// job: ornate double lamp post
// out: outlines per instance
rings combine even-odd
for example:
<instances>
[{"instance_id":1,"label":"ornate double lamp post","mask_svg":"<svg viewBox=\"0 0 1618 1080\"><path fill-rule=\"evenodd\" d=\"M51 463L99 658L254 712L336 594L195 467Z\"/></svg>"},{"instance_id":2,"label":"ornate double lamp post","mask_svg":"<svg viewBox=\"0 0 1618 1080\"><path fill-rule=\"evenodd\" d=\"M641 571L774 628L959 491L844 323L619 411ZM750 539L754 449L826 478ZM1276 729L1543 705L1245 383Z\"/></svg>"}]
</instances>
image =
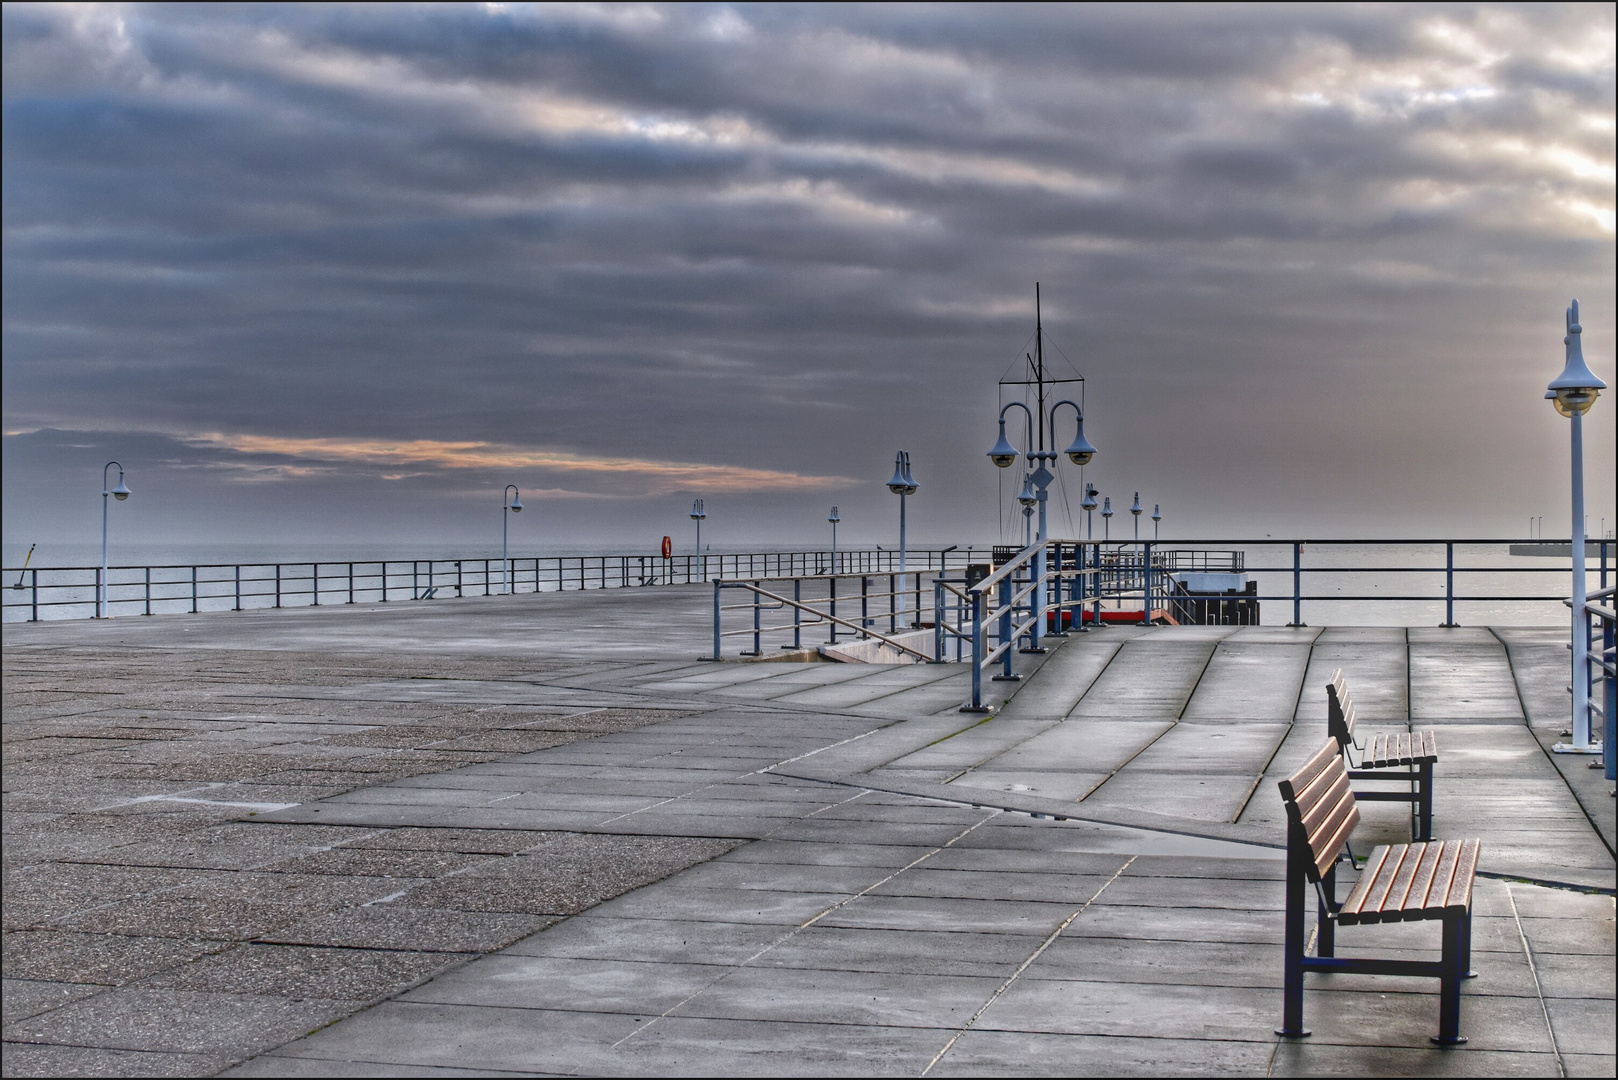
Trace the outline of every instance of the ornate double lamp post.
<instances>
[{"instance_id":1,"label":"ornate double lamp post","mask_svg":"<svg viewBox=\"0 0 1618 1080\"><path fill-rule=\"evenodd\" d=\"M1588 367L1582 354L1578 301L1574 300L1566 312L1565 365L1560 375L1548 385L1545 398L1551 400L1557 412L1571 421L1572 567L1572 744L1556 744L1556 752L1590 754L1602 752L1602 744L1591 739L1589 692L1590 684L1586 565L1586 540L1583 471L1582 419L1606 385Z\"/></svg>"},{"instance_id":2,"label":"ornate double lamp post","mask_svg":"<svg viewBox=\"0 0 1618 1080\"><path fill-rule=\"evenodd\" d=\"M1032 573L1036 581L1042 582L1045 574L1045 554L1043 546L1048 536L1048 487L1055 475L1046 464L1054 465L1061 455L1042 446L1026 451L1026 458L1033 470L1026 478L1019 500L1026 508L1029 504L1023 500L1031 494L1038 513L1037 533L1032 542L1040 546L1032 561ZM1012 401L1002 408L999 417L999 438L987 455L998 468L1009 468L1020 456L1006 436L1006 414L1013 408L1021 408L1026 415L1030 445L1034 440L1035 416L1023 402ZM1050 429L1054 435L1057 411L1069 405L1075 413L1077 427L1074 441L1063 451L1074 464L1083 465L1093 459L1098 450L1085 438L1083 413L1078 404L1068 398L1051 405L1049 413ZM1039 584L1031 594L1035 617L1033 647L1037 650L1043 630L1044 584ZM1039 433L1042 445L1044 428L1040 424Z\"/></svg>"},{"instance_id":3,"label":"ornate double lamp post","mask_svg":"<svg viewBox=\"0 0 1618 1080\"><path fill-rule=\"evenodd\" d=\"M894 476L887 484L889 490L900 496L900 574L897 588L896 607L901 614L904 609L904 593L907 564L906 499L917 491L919 486L911 475L909 453L900 449L896 455Z\"/></svg>"}]
</instances>

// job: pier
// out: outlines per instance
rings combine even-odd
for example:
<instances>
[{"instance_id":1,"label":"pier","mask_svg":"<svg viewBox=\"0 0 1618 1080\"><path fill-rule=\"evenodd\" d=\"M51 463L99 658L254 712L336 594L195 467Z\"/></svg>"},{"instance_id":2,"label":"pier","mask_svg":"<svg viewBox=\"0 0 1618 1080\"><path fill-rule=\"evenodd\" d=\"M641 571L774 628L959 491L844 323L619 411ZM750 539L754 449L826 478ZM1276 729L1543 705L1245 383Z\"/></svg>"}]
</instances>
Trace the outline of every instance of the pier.
<instances>
[{"instance_id":1,"label":"pier","mask_svg":"<svg viewBox=\"0 0 1618 1080\"><path fill-rule=\"evenodd\" d=\"M1614 1068L1614 816L1611 783L1583 757L1550 754L1568 718L1566 628L1125 626L1046 640L1046 654L1019 658L1020 681L985 683L991 715L966 713L971 664L711 663L713 587L693 585L12 625L5 627L6 1074L359 1075L450 1070L527 1073L1107 1073L1610 1075ZM1339 667L1354 686L1362 724L1379 730L1438 729L1444 754L1436 779L1436 836L1482 838L1472 965L1461 1008L1464 1048L1432 1047L1439 1001L1429 980L1310 975L1307 1040L1280 1040L1284 820L1275 785L1326 739L1326 683ZM1409 838L1408 806L1373 802L1353 838L1357 853ZM1406 956L1437 955L1435 925L1365 928ZM1339 930L1338 950L1351 954L1364 930Z\"/></svg>"}]
</instances>

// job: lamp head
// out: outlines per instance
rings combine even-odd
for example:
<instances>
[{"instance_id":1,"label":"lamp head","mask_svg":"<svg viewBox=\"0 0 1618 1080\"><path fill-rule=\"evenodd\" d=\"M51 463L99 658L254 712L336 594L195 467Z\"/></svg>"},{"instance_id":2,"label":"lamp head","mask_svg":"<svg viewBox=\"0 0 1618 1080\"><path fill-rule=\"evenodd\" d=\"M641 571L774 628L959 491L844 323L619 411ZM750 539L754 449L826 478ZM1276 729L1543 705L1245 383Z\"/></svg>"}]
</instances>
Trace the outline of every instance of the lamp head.
<instances>
[{"instance_id":1,"label":"lamp head","mask_svg":"<svg viewBox=\"0 0 1618 1080\"><path fill-rule=\"evenodd\" d=\"M1114 512L1111 507L1110 502L1110 497L1107 497L1104 502L1102 513L1104 517L1108 517L1112 516Z\"/></svg>"},{"instance_id":2,"label":"lamp head","mask_svg":"<svg viewBox=\"0 0 1618 1080\"><path fill-rule=\"evenodd\" d=\"M1134 496L1134 503L1130 509L1130 512L1138 517L1143 512L1143 508L1140 503L1138 491Z\"/></svg>"},{"instance_id":3,"label":"lamp head","mask_svg":"<svg viewBox=\"0 0 1618 1080\"><path fill-rule=\"evenodd\" d=\"M1017 497L1017 501L1026 509L1034 506L1038 502L1032 475L1025 475L1024 483L1020 492Z\"/></svg>"},{"instance_id":4,"label":"lamp head","mask_svg":"<svg viewBox=\"0 0 1618 1080\"><path fill-rule=\"evenodd\" d=\"M706 517L703 499L694 500L690 517L695 520L702 520Z\"/></svg>"},{"instance_id":5,"label":"lamp head","mask_svg":"<svg viewBox=\"0 0 1618 1080\"><path fill-rule=\"evenodd\" d=\"M514 499L509 508L514 512L520 512L523 508L519 497Z\"/></svg>"},{"instance_id":6,"label":"lamp head","mask_svg":"<svg viewBox=\"0 0 1618 1080\"><path fill-rule=\"evenodd\" d=\"M1082 415L1078 420L1078 429L1073 443L1064 451L1074 464L1082 465L1087 464L1097 453L1096 449L1086 438L1084 434Z\"/></svg>"},{"instance_id":7,"label":"lamp head","mask_svg":"<svg viewBox=\"0 0 1618 1080\"><path fill-rule=\"evenodd\" d=\"M836 524L840 522L839 508L836 506L832 506L830 515L827 520L832 524Z\"/></svg>"},{"instance_id":8,"label":"lamp head","mask_svg":"<svg viewBox=\"0 0 1618 1080\"><path fill-rule=\"evenodd\" d=\"M1162 516L1160 512L1160 504L1154 504L1154 508L1152 518L1155 522L1161 520Z\"/></svg>"},{"instance_id":9,"label":"lamp head","mask_svg":"<svg viewBox=\"0 0 1618 1080\"><path fill-rule=\"evenodd\" d=\"M124 501L128 499L131 493L129 488L125 484L121 476L120 481L116 487L112 489L112 494L118 501Z\"/></svg>"},{"instance_id":10,"label":"lamp head","mask_svg":"<svg viewBox=\"0 0 1618 1080\"><path fill-rule=\"evenodd\" d=\"M1087 511L1093 511L1098 505L1093 492L1087 492L1081 504L1081 508Z\"/></svg>"},{"instance_id":11,"label":"lamp head","mask_svg":"<svg viewBox=\"0 0 1618 1080\"><path fill-rule=\"evenodd\" d=\"M895 474L887 485L893 493L901 495L913 494L918 488L909 474L909 467L908 454L901 449L896 455L895 468Z\"/></svg>"},{"instance_id":12,"label":"lamp head","mask_svg":"<svg viewBox=\"0 0 1618 1080\"><path fill-rule=\"evenodd\" d=\"M1566 347L1565 367L1559 376L1549 384L1546 397L1553 400L1555 408L1565 417L1587 412L1606 385L1588 367L1583 357L1581 339L1582 329L1578 321L1578 301L1574 300L1566 313L1566 335L1563 340Z\"/></svg>"},{"instance_id":13,"label":"lamp head","mask_svg":"<svg viewBox=\"0 0 1618 1080\"><path fill-rule=\"evenodd\" d=\"M1005 419L1002 417L999 422L999 437L997 442L987 454L998 468L1009 468L1017 459L1017 452L1007 439Z\"/></svg>"}]
</instances>

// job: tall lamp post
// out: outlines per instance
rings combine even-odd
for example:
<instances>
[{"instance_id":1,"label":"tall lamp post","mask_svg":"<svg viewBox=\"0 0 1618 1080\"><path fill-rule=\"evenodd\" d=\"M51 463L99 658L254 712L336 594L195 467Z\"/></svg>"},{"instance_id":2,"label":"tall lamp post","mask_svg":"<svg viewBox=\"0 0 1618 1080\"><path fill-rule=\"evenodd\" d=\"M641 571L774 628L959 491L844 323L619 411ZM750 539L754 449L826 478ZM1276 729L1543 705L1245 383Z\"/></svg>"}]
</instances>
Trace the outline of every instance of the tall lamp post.
<instances>
[{"instance_id":1,"label":"tall lamp post","mask_svg":"<svg viewBox=\"0 0 1618 1080\"><path fill-rule=\"evenodd\" d=\"M895 598L898 611L904 612L904 592L907 567L906 499L917 491L919 486L910 474L910 459L907 451L899 450L896 455L895 474L888 484L889 490L900 496L900 576L897 591L900 595Z\"/></svg>"},{"instance_id":2,"label":"tall lamp post","mask_svg":"<svg viewBox=\"0 0 1618 1080\"><path fill-rule=\"evenodd\" d=\"M1162 518L1160 510L1160 504L1154 504L1152 518L1154 525L1154 543L1158 540L1159 534L1159 524Z\"/></svg>"},{"instance_id":3,"label":"tall lamp post","mask_svg":"<svg viewBox=\"0 0 1618 1080\"><path fill-rule=\"evenodd\" d=\"M104 466L103 479L103 517L102 562L99 594L98 599L98 618L107 618L108 590L108 498L109 494L121 502L127 500L131 493L124 481L124 469L118 461L111 461ZM119 478L116 486L108 490L108 471L115 466L119 469Z\"/></svg>"},{"instance_id":4,"label":"tall lamp post","mask_svg":"<svg viewBox=\"0 0 1618 1080\"><path fill-rule=\"evenodd\" d=\"M1061 454L1043 449L1045 417L1042 413L1038 429L1040 446L1026 451L1026 459L1035 470L1025 478L1024 493L1030 490L1038 509L1038 532L1034 539L1040 546L1033 559L1032 576L1037 584L1030 594L1035 618L1031 651L1039 651L1044 622L1044 596L1045 554L1043 546L1048 537L1048 487L1056 475L1046 466L1056 464ZM1072 407L1076 418L1076 434L1073 442L1063 451L1075 465L1084 465L1093 459L1098 450L1085 437L1083 413L1078 404L1069 398L1051 405L1049 412L1050 429L1054 438L1056 413L1064 405ZM1034 441L1035 418L1026 405L1019 401L1012 401L1002 408L999 417L999 438L988 454L995 466L1008 469L1019 456L1006 437L1006 415L1012 407L1021 408L1027 414L1030 444Z\"/></svg>"},{"instance_id":5,"label":"tall lamp post","mask_svg":"<svg viewBox=\"0 0 1618 1080\"><path fill-rule=\"evenodd\" d=\"M1110 502L1110 497L1106 497L1103 505L1102 514L1104 521L1104 540L1110 543L1110 519L1114 512L1111 507Z\"/></svg>"},{"instance_id":6,"label":"tall lamp post","mask_svg":"<svg viewBox=\"0 0 1618 1080\"><path fill-rule=\"evenodd\" d=\"M703 499L695 499L693 504L690 516L695 523L696 533L696 548L700 579L705 581L705 570L701 537L701 529L702 523L706 516Z\"/></svg>"},{"instance_id":7,"label":"tall lamp post","mask_svg":"<svg viewBox=\"0 0 1618 1080\"><path fill-rule=\"evenodd\" d=\"M831 573L835 575L838 571L837 562L837 526L840 521L839 507L833 506L827 519L831 526Z\"/></svg>"},{"instance_id":8,"label":"tall lamp post","mask_svg":"<svg viewBox=\"0 0 1618 1080\"><path fill-rule=\"evenodd\" d=\"M1606 384L1592 373L1583 359L1577 299L1566 311L1565 366L1561 374L1549 384L1545 395L1560 414L1571 420L1572 566L1572 744L1555 744L1555 752L1587 754L1601 753L1602 744L1591 740L1589 690L1590 683L1586 567L1586 529L1584 503L1582 419Z\"/></svg>"},{"instance_id":9,"label":"tall lamp post","mask_svg":"<svg viewBox=\"0 0 1618 1080\"><path fill-rule=\"evenodd\" d=\"M1134 518L1134 538L1138 543L1139 537L1139 528L1140 518L1143 512L1143 508L1139 499L1139 492L1134 492L1134 502L1130 510Z\"/></svg>"},{"instance_id":10,"label":"tall lamp post","mask_svg":"<svg viewBox=\"0 0 1618 1080\"><path fill-rule=\"evenodd\" d=\"M508 483L503 493L502 532L502 593L509 594L512 590L509 574L510 570L508 548L508 529L509 513L521 512L520 493L516 485Z\"/></svg>"}]
</instances>

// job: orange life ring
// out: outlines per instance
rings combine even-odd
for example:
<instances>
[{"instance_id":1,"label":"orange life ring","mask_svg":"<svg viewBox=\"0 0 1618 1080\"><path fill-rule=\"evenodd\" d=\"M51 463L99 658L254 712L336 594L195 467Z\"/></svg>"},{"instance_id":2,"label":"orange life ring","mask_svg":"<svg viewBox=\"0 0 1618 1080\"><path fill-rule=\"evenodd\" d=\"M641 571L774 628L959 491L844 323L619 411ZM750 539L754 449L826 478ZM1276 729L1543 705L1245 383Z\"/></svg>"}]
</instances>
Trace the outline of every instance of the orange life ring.
<instances>
[{"instance_id":1,"label":"orange life ring","mask_svg":"<svg viewBox=\"0 0 1618 1080\"><path fill-rule=\"evenodd\" d=\"M672 554L672 541L670 536L663 536L661 551L663 558L670 558Z\"/></svg>"}]
</instances>

